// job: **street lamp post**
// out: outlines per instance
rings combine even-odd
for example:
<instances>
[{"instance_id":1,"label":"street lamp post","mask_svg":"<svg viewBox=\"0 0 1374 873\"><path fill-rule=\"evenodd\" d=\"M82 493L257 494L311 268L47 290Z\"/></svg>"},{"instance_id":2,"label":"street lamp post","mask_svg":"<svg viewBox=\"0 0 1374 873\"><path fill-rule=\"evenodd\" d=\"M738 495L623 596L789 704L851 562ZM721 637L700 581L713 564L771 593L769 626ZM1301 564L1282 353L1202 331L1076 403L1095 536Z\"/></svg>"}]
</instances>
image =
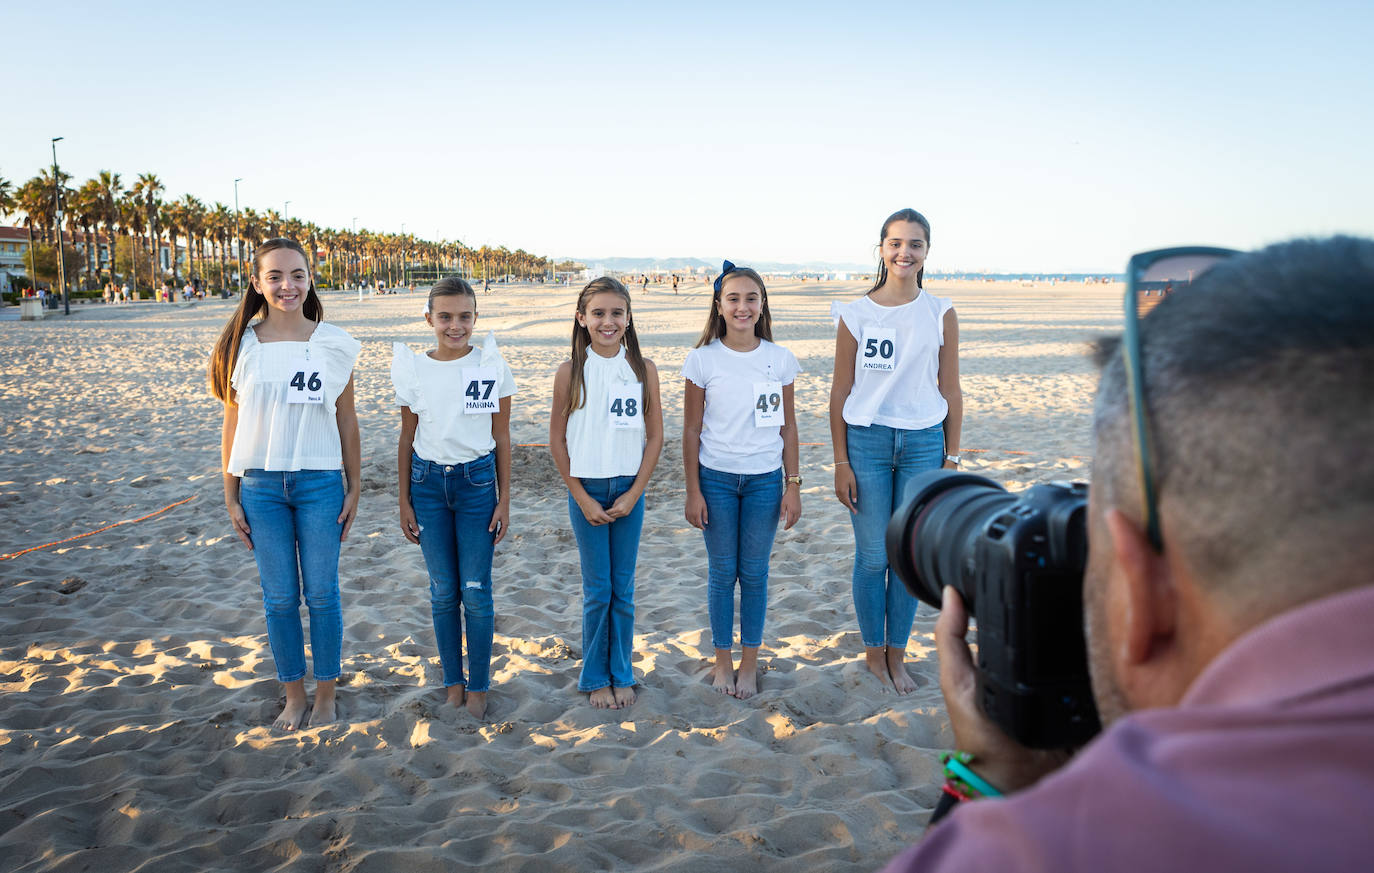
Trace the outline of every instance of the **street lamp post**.
<instances>
[{"instance_id":1,"label":"street lamp post","mask_svg":"<svg viewBox=\"0 0 1374 873\"><path fill-rule=\"evenodd\" d=\"M65 277L64 251L62 235L62 210L60 178L55 148L58 141L62 141L65 137L54 137L51 141L53 160L55 222L58 245L58 273L61 286L64 309L64 315L70 315L70 308L67 287Z\"/></svg>"},{"instance_id":2,"label":"street lamp post","mask_svg":"<svg viewBox=\"0 0 1374 873\"><path fill-rule=\"evenodd\" d=\"M289 222L289 206L291 202L290 200L286 200L284 210L284 220Z\"/></svg>"},{"instance_id":3,"label":"street lamp post","mask_svg":"<svg viewBox=\"0 0 1374 873\"><path fill-rule=\"evenodd\" d=\"M238 270L236 284L238 293L241 297L243 292L242 279L243 272L242 249L242 240L239 231L239 212L238 183L243 180L237 177L234 181L235 213L235 245Z\"/></svg>"},{"instance_id":4,"label":"street lamp post","mask_svg":"<svg viewBox=\"0 0 1374 873\"><path fill-rule=\"evenodd\" d=\"M402 237L402 268L403 274L402 283L409 287L408 276L407 244L405 230L405 223L401 223Z\"/></svg>"}]
</instances>

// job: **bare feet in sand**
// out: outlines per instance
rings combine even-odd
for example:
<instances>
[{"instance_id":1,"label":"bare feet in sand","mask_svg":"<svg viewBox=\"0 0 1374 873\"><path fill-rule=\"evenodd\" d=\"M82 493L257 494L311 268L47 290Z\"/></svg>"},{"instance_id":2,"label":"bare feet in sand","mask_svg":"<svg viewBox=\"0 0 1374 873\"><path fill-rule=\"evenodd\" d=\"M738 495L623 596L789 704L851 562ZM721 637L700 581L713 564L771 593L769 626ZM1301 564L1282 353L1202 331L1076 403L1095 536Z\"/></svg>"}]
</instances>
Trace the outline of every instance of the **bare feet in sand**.
<instances>
[{"instance_id":1,"label":"bare feet in sand","mask_svg":"<svg viewBox=\"0 0 1374 873\"><path fill-rule=\"evenodd\" d=\"M905 665L905 648L888 647L886 651L886 661L887 669L898 695L904 695L914 692L918 687L914 679L908 672Z\"/></svg>"},{"instance_id":2,"label":"bare feet in sand","mask_svg":"<svg viewBox=\"0 0 1374 873\"><path fill-rule=\"evenodd\" d=\"M607 686L596 690L589 693L589 701L593 707L600 709L612 709L619 708L618 702L611 687Z\"/></svg>"},{"instance_id":3,"label":"bare feet in sand","mask_svg":"<svg viewBox=\"0 0 1374 873\"><path fill-rule=\"evenodd\" d=\"M636 701L636 695L633 687L615 687L613 690L614 700L618 707L628 707Z\"/></svg>"},{"instance_id":4,"label":"bare feet in sand","mask_svg":"<svg viewBox=\"0 0 1374 873\"><path fill-rule=\"evenodd\" d=\"M466 689L465 685L457 684L446 688L446 703L456 707L461 707L465 704Z\"/></svg>"},{"instance_id":5,"label":"bare feet in sand","mask_svg":"<svg viewBox=\"0 0 1374 873\"><path fill-rule=\"evenodd\" d=\"M469 691L466 695L466 707L471 715L480 721L485 718L487 707L487 692L481 692Z\"/></svg>"},{"instance_id":6,"label":"bare feet in sand","mask_svg":"<svg viewBox=\"0 0 1374 873\"><path fill-rule=\"evenodd\" d=\"M868 670L881 681L884 691L892 691L894 687L887 663L886 647L866 647L865 654L865 662Z\"/></svg>"},{"instance_id":7,"label":"bare feet in sand","mask_svg":"<svg viewBox=\"0 0 1374 873\"><path fill-rule=\"evenodd\" d=\"M337 718L336 705L336 681L331 680L317 682L314 705L309 718L309 727L317 727L333 723Z\"/></svg>"},{"instance_id":8,"label":"bare feet in sand","mask_svg":"<svg viewBox=\"0 0 1374 873\"><path fill-rule=\"evenodd\" d=\"M293 732L299 729L305 719L307 708L307 703L303 679L285 684L286 698L286 703L284 708L272 725L272 729L284 732Z\"/></svg>"},{"instance_id":9,"label":"bare feet in sand","mask_svg":"<svg viewBox=\"0 0 1374 873\"><path fill-rule=\"evenodd\" d=\"M757 657L758 651L757 647L744 647L737 678L735 696L742 700L755 696L758 692Z\"/></svg>"},{"instance_id":10,"label":"bare feet in sand","mask_svg":"<svg viewBox=\"0 0 1374 873\"><path fill-rule=\"evenodd\" d=\"M718 693L734 696L736 692L733 661L730 649L717 649L715 664L710 675L712 686Z\"/></svg>"}]
</instances>

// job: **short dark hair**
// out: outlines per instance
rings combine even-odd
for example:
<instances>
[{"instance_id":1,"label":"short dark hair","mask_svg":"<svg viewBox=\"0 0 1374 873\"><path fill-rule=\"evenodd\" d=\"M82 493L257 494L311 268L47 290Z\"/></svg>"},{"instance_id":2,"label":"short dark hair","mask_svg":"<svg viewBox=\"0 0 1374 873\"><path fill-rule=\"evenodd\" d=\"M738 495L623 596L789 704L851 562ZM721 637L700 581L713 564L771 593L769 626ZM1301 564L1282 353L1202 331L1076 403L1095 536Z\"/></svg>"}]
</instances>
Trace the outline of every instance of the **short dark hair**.
<instances>
[{"instance_id":1,"label":"short dark hair","mask_svg":"<svg viewBox=\"0 0 1374 873\"><path fill-rule=\"evenodd\" d=\"M1338 237L1289 241L1225 260L1182 291L1161 301L1141 322L1142 367L1166 549L1182 548L1201 577L1244 612L1266 614L1368 581L1368 565L1356 574L1352 561L1374 560L1367 529L1374 520L1374 248L1374 240ZM1107 501L1133 514L1139 495L1131 456L1125 373L1117 339L1100 341L1097 353L1102 372L1095 413L1096 452L1093 487L1102 489ZM1283 592L1263 582L1282 581Z\"/></svg>"}]
</instances>

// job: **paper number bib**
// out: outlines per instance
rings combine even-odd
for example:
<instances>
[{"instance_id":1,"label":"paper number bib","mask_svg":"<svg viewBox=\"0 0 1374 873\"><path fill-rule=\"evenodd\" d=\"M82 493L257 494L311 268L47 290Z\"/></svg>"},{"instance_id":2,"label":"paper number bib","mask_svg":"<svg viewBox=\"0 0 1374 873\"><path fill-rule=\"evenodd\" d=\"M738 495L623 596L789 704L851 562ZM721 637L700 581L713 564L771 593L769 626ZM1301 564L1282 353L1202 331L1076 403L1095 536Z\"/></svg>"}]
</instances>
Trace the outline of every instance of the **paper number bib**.
<instances>
[{"instance_id":1,"label":"paper number bib","mask_svg":"<svg viewBox=\"0 0 1374 873\"><path fill-rule=\"evenodd\" d=\"M463 414L487 414L499 411L499 398L495 395L498 376L496 367L467 367L462 369Z\"/></svg>"},{"instance_id":2,"label":"paper number bib","mask_svg":"<svg viewBox=\"0 0 1374 873\"><path fill-rule=\"evenodd\" d=\"M890 372L895 369L896 341L896 328L886 328L870 327L863 331L860 350L861 358L861 369L866 370Z\"/></svg>"},{"instance_id":3,"label":"paper number bib","mask_svg":"<svg viewBox=\"0 0 1374 873\"><path fill-rule=\"evenodd\" d=\"M608 412L611 429L639 429L643 427L642 404L642 383L630 383L629 384L611 385L608 390L609 402Z\"/></svg>"},{"instance_id":4,"label":"paper number bib","mask_svg":"<svg viewBox=\"0 0 1374 873\"><path fill-rule=\"evenodd\" d=\"M287 400L288 404L324 404L324 362L314 362L306 356L292 357L288 362Z\"/></svg>"},{"instance_id":5,"label":"paper number bib","mask_svg":"<svg viewBox=\"0 0 1374 873\"><path fill-rule=\"evenodd\" d=\"M782 386L781 382L776 380L753 383L754 411L754 421L756 427L780 427L785 423L784 418Z\"/></svg>"}]
</instances>

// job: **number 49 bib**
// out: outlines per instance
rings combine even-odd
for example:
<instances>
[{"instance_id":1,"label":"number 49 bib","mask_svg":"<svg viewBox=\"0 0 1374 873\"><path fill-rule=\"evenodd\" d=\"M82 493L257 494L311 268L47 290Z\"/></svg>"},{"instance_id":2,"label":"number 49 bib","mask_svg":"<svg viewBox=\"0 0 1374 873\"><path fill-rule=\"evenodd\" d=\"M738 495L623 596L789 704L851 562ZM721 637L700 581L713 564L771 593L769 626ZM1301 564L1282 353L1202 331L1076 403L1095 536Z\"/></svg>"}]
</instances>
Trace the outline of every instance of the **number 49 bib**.
<instances>
[{"instance_id":1,"label":"number 49 bib","mask_svg":"<svg viewBox=\"0 0 1374 873\"><path fill-rule=\"evenodd\" d=\"M754 421L756 427L780 427L785 424L782 397L782 385L780 381L772 380L753 383L754 411Z\"/></svg>"},{"instance_id":2,"label":"number 49 bib","mask_svg":"<svg viewBox=\"0 0 1374 873\"><path fill-rule=\"evenodd\" d=\"M316 363L305 356L291 358L288 362L287 400L288 404L324 404L324 365L322 361Z\"/></svg>"},{"instance_id":3,"label":"number 49 bib","mask_svg":"<svg viewBox=\"0 0 1374 873\"><path fill-rule=\"evenodd\" d=\"M495 394L495 387L497 383L497 369L493 367L467 367L462 369L463 414L486 414L499 412L499 399Z\"/></svg>"}]
</instances>

